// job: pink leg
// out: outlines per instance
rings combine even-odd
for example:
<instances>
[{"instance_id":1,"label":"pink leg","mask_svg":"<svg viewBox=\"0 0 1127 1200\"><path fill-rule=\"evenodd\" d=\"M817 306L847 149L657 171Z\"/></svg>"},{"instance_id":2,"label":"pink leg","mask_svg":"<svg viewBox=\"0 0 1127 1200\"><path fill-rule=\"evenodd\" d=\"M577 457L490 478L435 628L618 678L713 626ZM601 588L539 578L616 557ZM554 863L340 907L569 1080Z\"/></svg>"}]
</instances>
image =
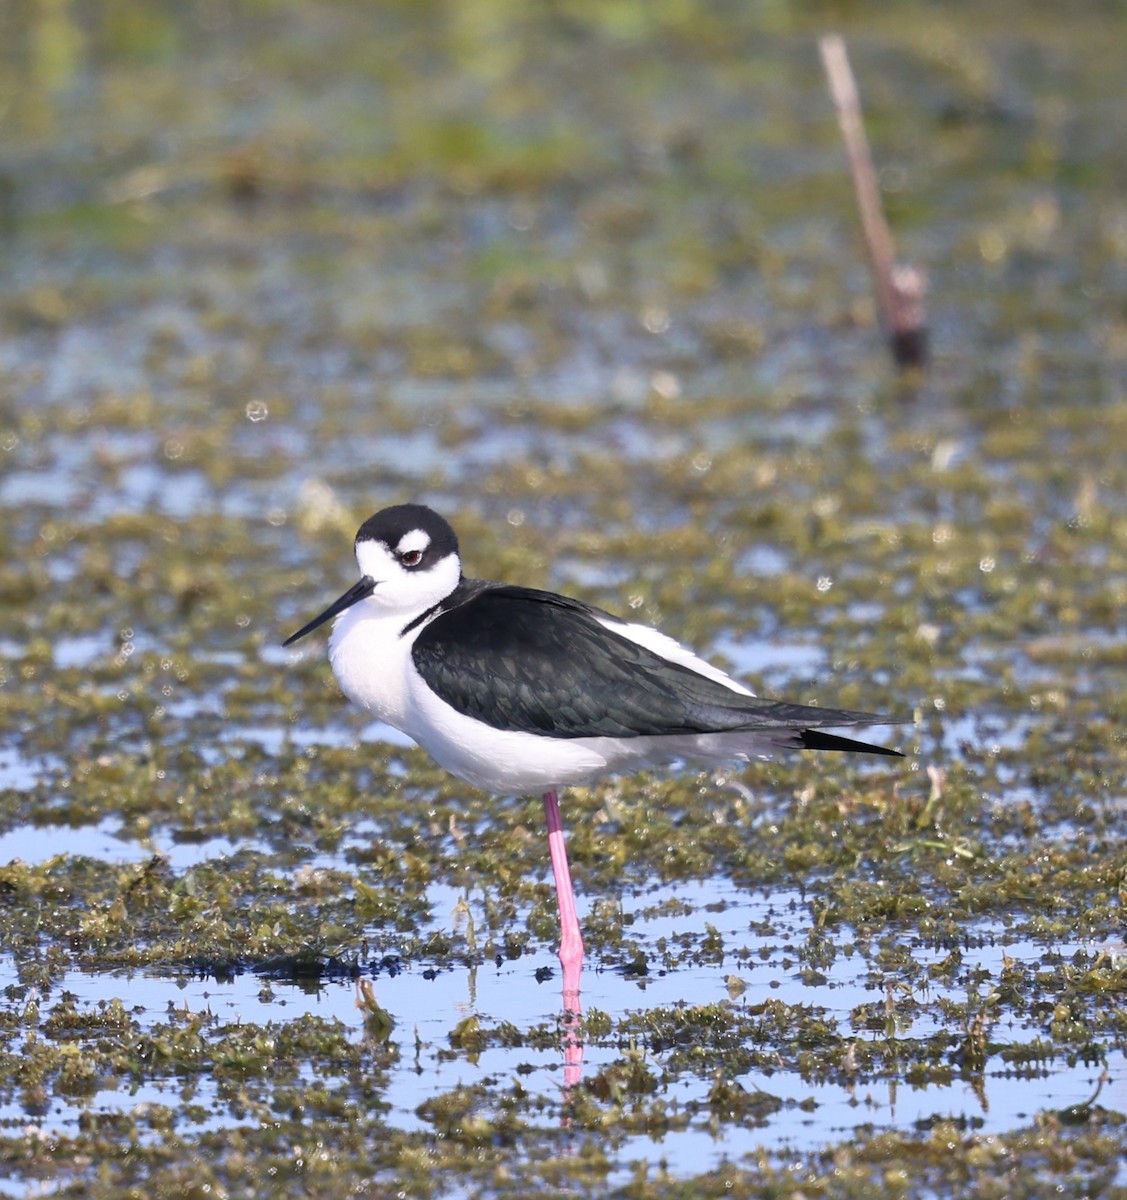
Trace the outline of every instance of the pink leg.
<instances>
[{"instance_id":1,"label":"pink leg","mask_svg":"<svg viewBox=\"0 0 1127 1200\"><path fill-rule=\"evenodd\" d=\"M578 994L580 974L583 956L583 944L576 909L560 813L557 792L553 790L545 793L543 799L548 831L549 848L555 881L560 916L561 938L559 956L563 970L565 1006L570 993Z\"/></svg>"},{"instance_id":2,"label":"pink leg","mask_svg":"<svg viewBox=\"0 0 1127 1200\"><path fill-rule=\"evenodd\" d=\"M563 1034L564 1060L564 1090L567 1094L578 1085L582 1076L584 1057L584 1046L581 1036L580 1026L582 1015L578 989L578 971L577 969L574 990L569 992L565 985L564 996ZM567 1119L566 1124L571 1125Z\"/></svg>"},{"instance_id":3,"label":"pink leg","mask_svg":"<svg viewBox=\"0 0 1127 1200\"><path fill-rule=\"evenodd\" d=\"M583 1044L580 1038L579 1027L582 1011L579 999L580 979L583 955L583 946L576 908L556 790L544 794L543 799L548 831L550 853L558 900L561 930L560 960L563 972L564 1089L568 1093L580 1082L583 1064ZM564 1116L564 1127L570 1126L570 1117Z\"/></svg>"}]
</instances>

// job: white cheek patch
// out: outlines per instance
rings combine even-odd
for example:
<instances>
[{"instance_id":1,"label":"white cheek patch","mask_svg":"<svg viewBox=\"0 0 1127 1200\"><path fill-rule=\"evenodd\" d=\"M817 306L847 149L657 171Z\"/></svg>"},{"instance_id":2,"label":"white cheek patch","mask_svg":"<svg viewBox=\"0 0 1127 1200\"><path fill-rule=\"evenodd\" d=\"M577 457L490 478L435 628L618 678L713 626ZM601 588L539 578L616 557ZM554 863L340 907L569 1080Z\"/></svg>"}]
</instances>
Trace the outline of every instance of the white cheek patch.
<instances>
[{"instance_id":1,"label":"white cheek patch","mask_svg":"<svg viewBox=\"0 0 1127 1200\"><path fill-rule=\"evenodd\" d=\"M423 553L428 549L431 543L430 535L420 529L414 529L405 534L396 545L396 553L400 555L416 552Z\"/></svg>"}]
</instances>

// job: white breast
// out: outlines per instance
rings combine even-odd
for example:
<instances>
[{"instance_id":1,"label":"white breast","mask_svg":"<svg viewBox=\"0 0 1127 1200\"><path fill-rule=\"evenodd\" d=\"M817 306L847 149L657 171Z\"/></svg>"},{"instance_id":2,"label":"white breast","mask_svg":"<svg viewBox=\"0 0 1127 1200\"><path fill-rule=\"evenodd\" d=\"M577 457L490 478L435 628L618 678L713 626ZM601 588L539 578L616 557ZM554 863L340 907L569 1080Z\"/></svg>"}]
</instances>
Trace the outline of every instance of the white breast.
<instances>
[{"instance_id":1,"label":"white breast","mask_svg":"<svg viewBox=\"0 0 1127 1200\"><path fill-rule=\"evenodd\" d=\"M576 741L552 740L521 732L497 730L455 710L433 693L414 667L410 649L423 626L400 635L409 619L402 614L381 614L376 606L362 603L346 611L336 622L329 644L330 663L341 688L348 698L413 739L447 770L478 788L500 794L520 794L593 779L607 769L607 756Z\"/></svg>"},{"instance_id":2,"label":"white breast","mask_svg":"<svg viewBox=\"0 0 1127 1200\"><path fill-rule=\"evenodd\" d=\"M417 631L402 638L400 632L410 619L399 613L384 613L375 605L362 602L345 611L336 621L329 643L329 657L332 669L343 692L352 701L403 732L410 734L407 724L412 703L408 688L408 676L413 670L409 651Z\"/></svg>"}]
</instances>

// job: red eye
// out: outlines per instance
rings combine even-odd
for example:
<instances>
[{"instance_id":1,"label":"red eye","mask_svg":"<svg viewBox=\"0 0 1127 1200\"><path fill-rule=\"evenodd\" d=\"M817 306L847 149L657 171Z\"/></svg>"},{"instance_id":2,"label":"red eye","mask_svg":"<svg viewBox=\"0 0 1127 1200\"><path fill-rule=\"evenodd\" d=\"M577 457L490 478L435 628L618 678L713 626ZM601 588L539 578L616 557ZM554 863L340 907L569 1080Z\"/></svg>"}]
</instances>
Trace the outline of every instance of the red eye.
<instances>
[{"instance_id":1,"label":"red eye","mask_svg":"<svg viewBox=\"0 0 1127 1200\"><path fill-rule=\"evenodd\" d=\"M417 566L422 560L423 555L421 550L410 550L399 555L399 560L401 564L407 567Z\"/></svg>"}]
</instances>

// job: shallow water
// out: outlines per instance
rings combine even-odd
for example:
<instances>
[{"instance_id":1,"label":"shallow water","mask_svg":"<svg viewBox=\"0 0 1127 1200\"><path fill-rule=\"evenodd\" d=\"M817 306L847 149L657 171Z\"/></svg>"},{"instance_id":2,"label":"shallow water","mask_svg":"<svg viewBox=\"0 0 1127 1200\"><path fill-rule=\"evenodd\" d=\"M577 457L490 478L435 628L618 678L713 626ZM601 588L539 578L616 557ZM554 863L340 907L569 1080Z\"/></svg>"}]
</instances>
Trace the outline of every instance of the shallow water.
<instances>
[{"instance_id":1,"label":"shallow water","mask_svg":"<svg viewBox=\"0 0 1127 1200\"><path fill-rule=\"evenodd\" d=\"M1127 598L1127 331L1120 308L1127 272L1120 107L1124 18L1113 6L851 6L846 10L669 3L517 8L491 0L444 7L318 4L96 6L73 0L0 16L0 1156L5 1194L183 1194L189 1185L228 1195L750 1195L987 1194L1001 1168L1014 1195L1125 1188L1123 619ZM567 795L565 813L586 938L582 1076L571 1079L539 801L488 800L447 779L402 737L342 704L316 639L284 651L282 639L352 582L351 537L375 508L414 497L455 519L471 573L561 588L688 640L765 693L892 714L903 724L872 731L909 755L902 763L799 759L717 776L638 777ZM850 44L901 257L928 269L931 364L920 378L895 378L879 335L815 40L831 14ZM369 981L395 1027L356 1005L356 979Z\"/></svg>"},{"instance_id":2,"label":"shallow water","mask_svg":"<svg viewBox=\"0 0 1127 1200\"><path fill-rule=\"evenodd\" d=\"M1127 1059L1115 1051L1101 1063L1043 1061L1017 1066L996 1053L976 1078L917 1088L895 1079L821 1082L774 1069L740 1076L740 1086L775 1099L777 1110L740 1131L712 1129L701 1115L661 1135L621 1138L609 1185L623 1185L640 1163L662 1164L673 1174L697 1172L762 1153L810 1153L835 1140L899 1129L923 1130L945 1120L985 1138L1027 1123L1044 1111L1089 1103L1094 1096L1115 1107L1127 1100ZM733 996L733 977L750 986L745 996L769 994L789 1005L811 1005L839 1023L870 1004L883 1005L896 979L872 973L859 979L855 957L842 958L811 984L795 972L794 948L804 937L805 902L799 894L752 896L729 887L694 884L688 888L659 888L622 899L632 941L696 940L718 931L726 942L742 942L736 977L722 962L631 979L616 971L588 973L583 992L585 1006L620 1018L656 1005L710 1005ZM397 1060L378 1098L389 1127L425 1134L431 1127L423 1106L430 1097L463 1087L492 1086L519 1079L522 1089L542 1097L544 1127L557 1125L565 1075L558 1046L489 1047L473 1054L450 1048L450 1018L504 1019L519 1029L552 1026L559 1015L555 981L542 979L525 963L420 971L403 963L371 970L380 1002L396 1023L390 1039ZM303 1016L338 1023L363 1038L355 985L335 980L288 984L247 973L225 981L194 976L98 975L75 971L56 983L82 1010L95 1011L125 994L138 1027L165 1021L169 1011L207 1013L218 1029L234 1024L275 1027ZM30 1118L42 1135L67 1134L89 1117L143 1111L148 1104L174 1106L185 1079L173 1077L98 1092L77 1102L56 1101ZM965 932L983 979L993 978L1014 961L1052 972L1099 953L1092 945L1048 945L1013 939L1005 930L984 923ZM916 1016L897 1020L896 1036L906 1043L941 1032L940 1005L964 999L956 989L930 985L914 993ZM191 1088L191 1125L200 1130L237 1127L241 1116L202 1076ZM438 887L431 898L434 928L458 927L483 916L472 895ZM659 1088L674 1109L707 1109L711 1080L673 1070ZM594 1077L619 1061L624 1048L613 1040L584 1045L583 1074ZM914 946L913 959L930 965L942 956L938 949ZM1016 1043L1036 1029L1008 1024L1005 1034ZM10 1105L0 1120L28 1121L19 1105ZM646 1054L660 1076L664 1054ZM766 923L773 931L767 938L748 935ZM653 910L654 903L677 910L673 917ZM9 982L18 978L9 961L3 971ZM185 867L200 859L194 854L180 861ZM576 1144L592 1135L576 1130Z\"/></svg>"}]
</instances>

